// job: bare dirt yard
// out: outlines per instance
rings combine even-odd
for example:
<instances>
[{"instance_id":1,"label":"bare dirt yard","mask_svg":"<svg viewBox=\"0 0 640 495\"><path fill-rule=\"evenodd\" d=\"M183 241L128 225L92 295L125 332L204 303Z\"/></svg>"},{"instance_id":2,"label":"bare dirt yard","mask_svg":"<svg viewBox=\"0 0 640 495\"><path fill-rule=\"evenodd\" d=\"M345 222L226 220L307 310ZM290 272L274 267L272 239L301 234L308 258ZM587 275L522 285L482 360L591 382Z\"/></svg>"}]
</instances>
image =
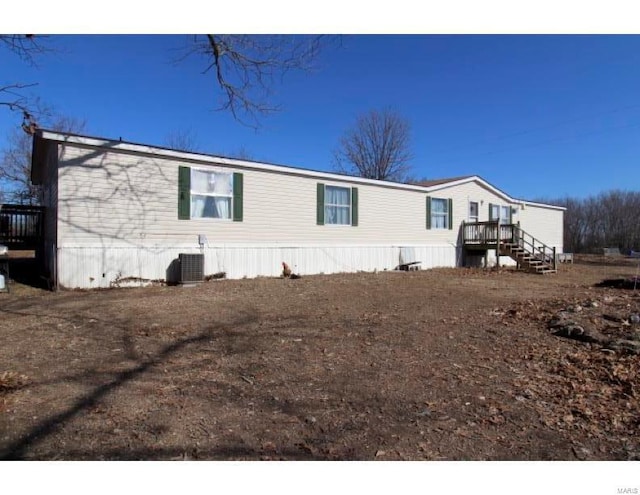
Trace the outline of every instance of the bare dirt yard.
<instances>
[{"instance_id":1,"label":"bare dirt yard","mask_svg":"<svg viewBox=\"0 0 640 495\"><path fill-rule=\"evenodd\" d=\"M640 460L640 356L635 351L639 333L640 290L593 286L605 278L635 276L637 262L602 265L597 258L562 266L558 274L541 276L507 270L449 269L396 273L387 272L304 277L300 279L219 280L192 288L158 287L53 293L13 283L11 294L0 294L0 458L52 460L169 460L174 459L251 460Z\"/></svg>"}]
</instances>

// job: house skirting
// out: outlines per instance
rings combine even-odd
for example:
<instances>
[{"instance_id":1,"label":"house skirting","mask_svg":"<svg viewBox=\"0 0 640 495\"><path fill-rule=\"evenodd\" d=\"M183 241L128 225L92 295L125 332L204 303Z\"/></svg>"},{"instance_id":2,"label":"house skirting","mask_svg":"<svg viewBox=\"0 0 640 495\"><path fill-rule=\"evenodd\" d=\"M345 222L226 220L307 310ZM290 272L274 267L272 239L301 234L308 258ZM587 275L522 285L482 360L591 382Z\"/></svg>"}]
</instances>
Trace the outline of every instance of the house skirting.
<instances>
[{"instance_id":1,"label":"house skirting","mask_svg":"<svg viewBox=\"0 0 640 495\"><path fill-rule=\"evenodd\" d=\"M282 261L286 262L294 272L303 275L392 270L401 263L420 261L422 269L461 266L461 249L454 244L422 245L306 245L296 246L280 244L260 245L226 245L187 246L66 246L57 248L57 288L101 288L144 285L170 280L172 268L180 253L204 253L204 276L224 273L226 278L232 279L279 276L282 271Z\"/></svg>"}]
</instances>

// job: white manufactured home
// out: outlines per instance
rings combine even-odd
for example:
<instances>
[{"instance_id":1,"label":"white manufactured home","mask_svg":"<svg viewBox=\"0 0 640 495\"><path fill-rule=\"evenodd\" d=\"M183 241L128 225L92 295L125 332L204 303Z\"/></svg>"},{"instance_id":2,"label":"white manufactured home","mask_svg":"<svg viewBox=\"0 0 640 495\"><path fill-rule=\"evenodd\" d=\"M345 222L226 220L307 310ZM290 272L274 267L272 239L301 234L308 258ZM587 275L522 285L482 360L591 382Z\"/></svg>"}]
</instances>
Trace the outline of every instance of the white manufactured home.
<instances>
[{"instance_id":1,"label":"white manufactured home","mask_svg":"<svg viewBox=\"0 0 640 495\"><path fill-rule=\"evenodd\" d=\"M205 275L224 274L229 278L280 275L283 260L298 274L391 270L403 264L418 262L422 268L459 266L508 262L543 273L555 269L555 253L562 253L564 208L512 198L480 177L472 176L425 182L417 186L174 150L119 141L40 130L34 137L32 181L43 186L44 221L42 255L46 275L54 288L89 288L110 287L129 282L170 281L177 258L184 253L203 253Z\"/></svg>"}]
</instances>

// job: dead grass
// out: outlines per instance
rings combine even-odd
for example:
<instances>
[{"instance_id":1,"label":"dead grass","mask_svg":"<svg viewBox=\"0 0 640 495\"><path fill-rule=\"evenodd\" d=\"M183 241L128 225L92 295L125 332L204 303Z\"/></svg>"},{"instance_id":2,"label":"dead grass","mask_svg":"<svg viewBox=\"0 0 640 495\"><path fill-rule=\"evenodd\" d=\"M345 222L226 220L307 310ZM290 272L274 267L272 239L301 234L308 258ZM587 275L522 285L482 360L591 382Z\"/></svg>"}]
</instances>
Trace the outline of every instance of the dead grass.
<instances>
[{"instance_id":1,"label":"dead grass","mask_svg":"<svg viewBox=\"0 0 640 495\"><path fill-rule=\"evenodd\" d=\"M577 262L548 277L503 270L442 269L399 274L381 273L305 277L300 279L214 280L195 288L165 287L53 293L17 287L9 294L0 294L0 361L7 370L30 379L3 392L0 415L0 456L5 459L248 459L467 460L632 459L638 453L637 391L629 386L639 363L637 356L604 355L592 346L552 336L546 327L546 318L559 307L587 299L600 301L609 310L640 311L637 294L592 287L603 278L603 266ZM633 275L631 266L606 266L611 276Z\"/></svg>"}]
</instances>

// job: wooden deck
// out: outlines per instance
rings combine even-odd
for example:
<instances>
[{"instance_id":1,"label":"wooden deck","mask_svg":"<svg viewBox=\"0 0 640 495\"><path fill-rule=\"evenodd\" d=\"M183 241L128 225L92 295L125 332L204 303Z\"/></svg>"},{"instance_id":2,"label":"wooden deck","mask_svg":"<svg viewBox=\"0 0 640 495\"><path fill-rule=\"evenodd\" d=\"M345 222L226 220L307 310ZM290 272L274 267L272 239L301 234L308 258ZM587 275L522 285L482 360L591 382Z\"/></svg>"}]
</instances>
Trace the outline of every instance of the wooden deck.
<instances>
[{"instance_id":1,"label":"wooden deck","mask_svg":"<svg viewBox=\"0 0 640 495\"><path fill-rule=\"evenodd\" d=\"M519 228L514 224L500 224L494 220L487 222L464 223L463 228L463 243L466 249L477 249L482 250L491 249L495 249L500 242L514 242L514 228Z\"/></svg>"},{"instance_id":2,"label":"wooden deck","mask_svg":"<svg viewBox=\"0 0 640 495\"><path fill-rule=\"evenodd\" d=\"M515 260L519 265L537 273L548 273L556 271L557 265L556 248L548 246L521 229L518 224L501 224L496 221L483 222L463 223L463 245L466 250L475 251L486 251L490 249L495 249L498 256L498 266L499 264L499 256L508 256Z\"/></svg>"},{"instance_id":3,"label":"wooden deck","mask_svg":"<svg viewBox=\"0 0 640 495\"><path fill-rule=\"evenodd\" d=\"M43 218L44 208L38 206L16 205L2 204L0 207L0 244L6 246L11 250L32 250L40 248L43 235Z\"/></svg>"}]
</instances>

